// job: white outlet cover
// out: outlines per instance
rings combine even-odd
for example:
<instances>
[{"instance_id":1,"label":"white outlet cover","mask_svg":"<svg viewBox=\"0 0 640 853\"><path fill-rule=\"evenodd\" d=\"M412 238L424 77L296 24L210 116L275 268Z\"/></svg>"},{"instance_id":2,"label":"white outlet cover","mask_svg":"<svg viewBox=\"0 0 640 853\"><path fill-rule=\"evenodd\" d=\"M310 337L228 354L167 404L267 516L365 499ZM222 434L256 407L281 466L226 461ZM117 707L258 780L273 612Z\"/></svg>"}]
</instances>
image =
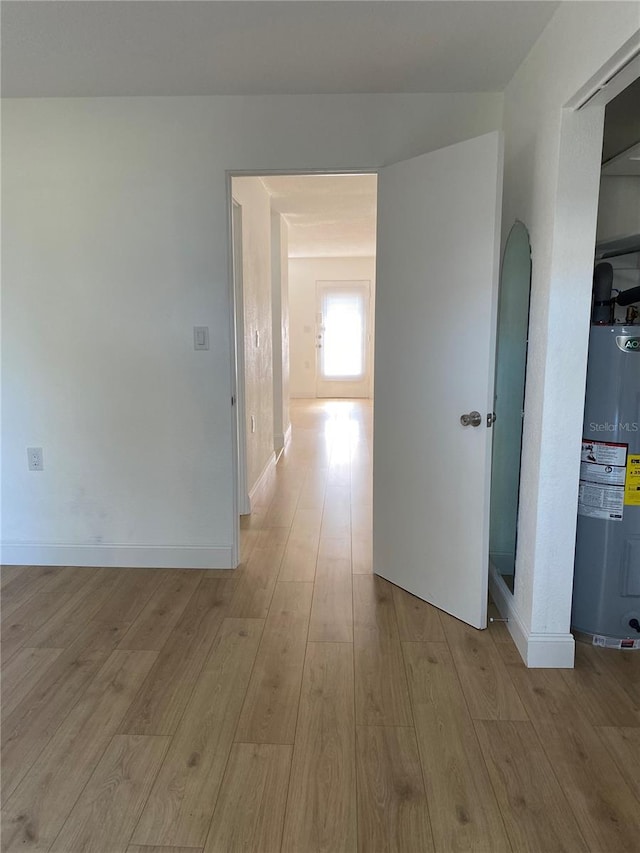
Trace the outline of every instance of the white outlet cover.
<instances>
[{"instance_id":1,"label":"white outlet cover","mask_svg":"<svg viewBox=\"0 0 640 853\"><path fill-rule=\"evenodd\" d=\"M43 471L43 452L42 448L32 447L27 448L28 470L33 471Z\"/></svg>"}]
</instances>

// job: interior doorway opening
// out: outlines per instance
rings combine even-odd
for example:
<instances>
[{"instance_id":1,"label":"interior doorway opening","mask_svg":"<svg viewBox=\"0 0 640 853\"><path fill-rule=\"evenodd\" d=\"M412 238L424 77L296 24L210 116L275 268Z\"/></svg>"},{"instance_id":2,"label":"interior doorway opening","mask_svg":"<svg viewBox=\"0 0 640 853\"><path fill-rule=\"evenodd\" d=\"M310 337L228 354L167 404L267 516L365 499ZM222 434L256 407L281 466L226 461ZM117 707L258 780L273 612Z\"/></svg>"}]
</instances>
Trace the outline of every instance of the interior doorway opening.
<instances>
[{"instance_id":1,"label":"interior doorway opening","mask_svg":"<svg viewBox=\"0 0 640 853\"><path fill-rule=\"evenodd\" d=\"M373 394L373 369L376 243L377 179L376 173L316 174L245 174L228 176L231 213L235 362L233 379L237 426L237 515L247 515L274 473L276 462L287 446L291 431L290 401L298 399L371 399Z\"/></svg>"}]
</instances>

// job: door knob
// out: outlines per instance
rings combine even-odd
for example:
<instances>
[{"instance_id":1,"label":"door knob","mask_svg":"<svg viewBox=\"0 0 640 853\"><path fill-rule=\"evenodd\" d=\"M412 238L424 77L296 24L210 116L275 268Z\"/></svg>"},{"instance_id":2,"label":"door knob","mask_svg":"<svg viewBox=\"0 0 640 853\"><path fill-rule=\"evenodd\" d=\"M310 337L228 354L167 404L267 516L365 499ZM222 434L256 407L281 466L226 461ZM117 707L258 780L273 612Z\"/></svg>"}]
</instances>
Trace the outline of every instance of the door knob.
<instances>
[{"instance_id":1,"label":"door knob","mask_svg":"<svg viewBox=\"0 0 640 853\"><path fill-rule=\"evenodd\" d=\"M477 427L481 424L482 420L481 414L477 411L473 411L468 414L464 414L460 416L460 421L463 426L470 426Z\"/></svg>"}]
</instances>

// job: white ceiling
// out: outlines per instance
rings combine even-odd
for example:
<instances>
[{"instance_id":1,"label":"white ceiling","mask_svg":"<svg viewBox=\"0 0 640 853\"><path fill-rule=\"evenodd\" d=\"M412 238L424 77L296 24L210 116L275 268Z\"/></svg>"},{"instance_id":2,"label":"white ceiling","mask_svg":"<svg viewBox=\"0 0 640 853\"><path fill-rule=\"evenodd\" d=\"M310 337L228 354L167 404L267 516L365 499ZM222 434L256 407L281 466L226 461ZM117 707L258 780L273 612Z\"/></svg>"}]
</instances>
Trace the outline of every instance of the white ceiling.
<instances>
[{"instance_id":1,"label":"white ceiling","mask_svg":"<svg viewBox=\"0 0 640 853\"><path fill-rule=\"evenodd\" d=\"M60 96L266 94L502 91L559 5L555 2L526 2L522 0L426 2L422 0L303 2L238 2L191 2L187 0L148 0L141 2L90 0L29 2L8 0L1 3L2 31L2 94L9 97Z\"/></svg>"},{"instance_id":2,"label":"white ceiling","mask_svg":"<svg viewBox=\"0 0 640 853\"><path fill-rule=\"evenodd\" d=\"M284 215L288 226L289 257L367 257L375 255L377 175L308 176L307 175L262 177L262 182L271 196L272 208Z\"/></svg>"}]
</instances>

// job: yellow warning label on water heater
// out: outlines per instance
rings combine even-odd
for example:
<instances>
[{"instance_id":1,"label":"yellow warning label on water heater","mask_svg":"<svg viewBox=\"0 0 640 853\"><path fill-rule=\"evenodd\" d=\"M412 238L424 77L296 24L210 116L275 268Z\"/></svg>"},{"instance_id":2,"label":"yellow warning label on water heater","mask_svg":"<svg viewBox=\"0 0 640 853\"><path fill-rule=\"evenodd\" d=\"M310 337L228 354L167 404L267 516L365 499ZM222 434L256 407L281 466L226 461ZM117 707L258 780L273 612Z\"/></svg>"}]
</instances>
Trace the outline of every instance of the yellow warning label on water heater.
<instances>
[{"instance_id":1,"label":"yellow warning label on water heater","mask_svg":"<svg viewBox=\"0 0 640 853\"><path fill-rule=\"evenodd\" d=\"M640 506L640 454L636 454L628 453L625 486L625 505L635 505Z\"/></svg>"}]
</instances>

